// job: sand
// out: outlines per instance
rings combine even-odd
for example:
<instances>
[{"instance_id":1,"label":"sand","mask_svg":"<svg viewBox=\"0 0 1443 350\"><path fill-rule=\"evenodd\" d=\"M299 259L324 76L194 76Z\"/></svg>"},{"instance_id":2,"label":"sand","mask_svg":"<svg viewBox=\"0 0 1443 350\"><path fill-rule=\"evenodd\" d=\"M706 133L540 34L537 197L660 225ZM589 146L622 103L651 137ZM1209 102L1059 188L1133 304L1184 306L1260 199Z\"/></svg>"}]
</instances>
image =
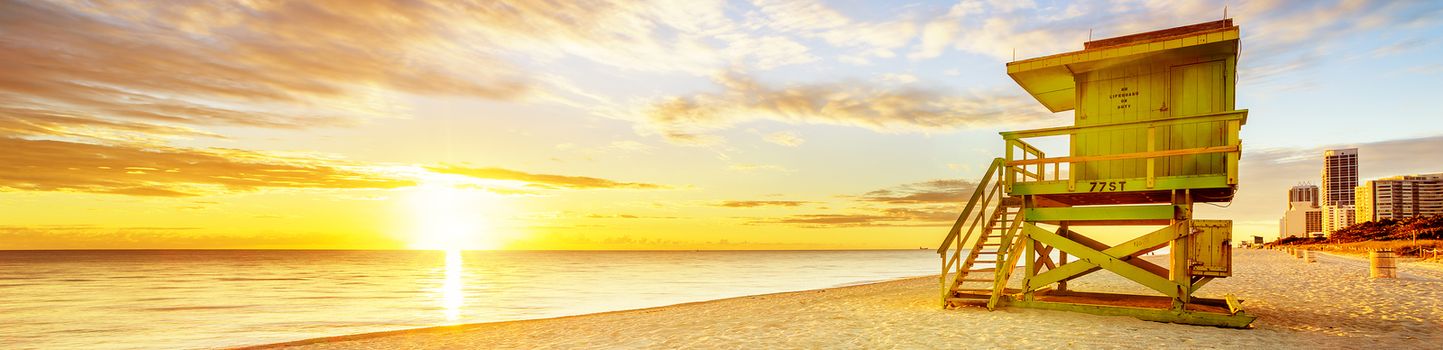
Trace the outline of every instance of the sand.
<instances>
[{"instance_id":1,"label":"sand","mask_svg":"<svg viewBox=\"0 0 1443 350\"><path fill-rule=\"evenodd\" d=\"M990 312L977 306L945 311L939 307L937 278L932 276L837 288L744 297L653 308L547 319L452 326L317 339L259 347L297 349L687 348L899 348L912 349L945 348L1237 348L1288 349L1346 348L1402 349L1443 347L1443 269L1425 263L1402 264L1398 279L1369 279L1367 261L1353 257L1322 254L1312 265L1275 250L1235 250L1234 277L1214 281L1197 292L1200 297L1219 297L1230 292L1243 299L1246 311L1259 317L1252 329L1230 329L1150 322L1129 318L1016 308ZM1083 291L1147 293L1144 288L1104 271L1071 282L1072 289Z\"/></svg>"}]
</instances>

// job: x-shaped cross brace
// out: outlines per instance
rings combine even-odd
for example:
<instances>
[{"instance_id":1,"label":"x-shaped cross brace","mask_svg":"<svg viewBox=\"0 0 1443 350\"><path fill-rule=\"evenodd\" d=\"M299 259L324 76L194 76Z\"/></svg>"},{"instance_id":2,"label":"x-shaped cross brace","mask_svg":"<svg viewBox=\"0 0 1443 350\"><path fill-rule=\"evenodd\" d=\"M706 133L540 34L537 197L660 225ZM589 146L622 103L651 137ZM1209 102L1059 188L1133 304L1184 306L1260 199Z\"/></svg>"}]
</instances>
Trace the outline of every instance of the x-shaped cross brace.
<instances>
[{"instance_id":1,"label":"x-shaped cross brace","mask_svg":"<svg viewBox=\"0 0 1443 350\"><path fill-rule=\"evenodd\" d=\"M1166 295L1176 298L1186 294L1178 284L1168 279L1168 270L1160 266L1135 258L1140 255L1160 248L1171 241L1191 234L1189 221L1181 221L1169 226L1133 239L1127 242L1111 247L1069 231L1070 238L1040 228L1030 223L1026 224L1023 230L1034 240L1076 257L1077 261L1067 263L1034 276L1025 283L1024 290L1034 291L1055 283L1079 277L1102 269L1106 269ZM1049 256L1042 264L1046 265L1052 262Z\"/></svg>"}]
</instances>

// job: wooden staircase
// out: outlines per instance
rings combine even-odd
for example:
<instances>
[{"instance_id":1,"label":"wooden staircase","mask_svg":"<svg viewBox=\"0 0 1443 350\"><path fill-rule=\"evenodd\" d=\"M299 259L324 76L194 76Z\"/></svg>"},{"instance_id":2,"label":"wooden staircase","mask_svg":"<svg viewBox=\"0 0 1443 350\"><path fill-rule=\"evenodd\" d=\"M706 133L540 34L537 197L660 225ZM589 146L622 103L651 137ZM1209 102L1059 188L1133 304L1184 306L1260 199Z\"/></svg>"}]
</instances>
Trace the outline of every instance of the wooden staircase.
<instances>
[{"instance_id":1,"label":"wooden staircase","mask_svg":"<svg viewBox=\"0 0 1443 350\"><path fill-rule=\"evenodd\" d=\"M1019 237L1022 224L1021 197L1007 197L1003 188L1001 159L997 159L981 181L946 239L938 250L943 260L943 269L941 277L944 308L971 303L984 304L990 309L995 309L1001 296L1008 293L1007 282L1016 265L1022 246Z\"/></svg>"},{"instance_id":2,"label":"wooden staircase","mask_svg":"<svg viewBox=\"0 0 1443 350\"><path fill-rule=\"evenodd\" d=\"M1011 204L1010 198L1005 198L996 208L967 254L948 289L949 293L947 300L949 304L974 303L985 302L989 309L995 308L999 297L1006 293L1006 285L1012 271L1015 267L1019 250L1022 246L1016 238L1021 225L1020 204Z\"/></svg>"}]
</instances>

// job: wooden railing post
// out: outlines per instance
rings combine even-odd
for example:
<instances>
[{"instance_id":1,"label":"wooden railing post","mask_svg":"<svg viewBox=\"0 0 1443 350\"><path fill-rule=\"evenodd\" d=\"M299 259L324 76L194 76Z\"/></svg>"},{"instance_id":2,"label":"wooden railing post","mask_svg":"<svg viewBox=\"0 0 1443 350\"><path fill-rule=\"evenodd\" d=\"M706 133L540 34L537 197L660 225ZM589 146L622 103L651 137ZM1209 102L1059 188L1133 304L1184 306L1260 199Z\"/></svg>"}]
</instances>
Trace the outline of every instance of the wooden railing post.
<instances>
[{"instance_id":1,"label":"wooden railing post","mask_svg":"<svg viewBox=\"0 0 1443 350\"><path fill-rule=\"evenodd\" d=\"M1155 167L1156 157L1150 157L1146 159L1146 188L1153 188L1155 185L1156 172ZM1155 127L1149 127L1147 130L1147 152L1152 152L1156 151Z\"/></svg>"},{"instance_id":2,"label":"wooden railing post","mask_svg":"<svg viewBox=\"0 0 1443 350\"><path fill-rule=\"evenodd\" d=\"M1004 179L1005 188L1009 190L1011 189L1013 183L1014 173L1013 167L1009 165L1003 167L1005 168L1004 175ZM1014 148L1017 140L1009 139L1006 140L1005 159L1009 162L1015 160L1014 155Z\"/></svg>"},{"instance_id":3,"label":"wooden railing post","mask_svg":"<svg viewBox=\"0 0 1443 350\"><path fill-rule=\"evenodd\" d=\"M1241 149L1226 154L1227 179L1227 183L1231 185L1236 185L1238 177L1238 165ZM1239 131L1240 133L1240 121L1236 120L1226 121L1227 145L1232 146L1240 146Z\"/></svg>"}]
</instances>

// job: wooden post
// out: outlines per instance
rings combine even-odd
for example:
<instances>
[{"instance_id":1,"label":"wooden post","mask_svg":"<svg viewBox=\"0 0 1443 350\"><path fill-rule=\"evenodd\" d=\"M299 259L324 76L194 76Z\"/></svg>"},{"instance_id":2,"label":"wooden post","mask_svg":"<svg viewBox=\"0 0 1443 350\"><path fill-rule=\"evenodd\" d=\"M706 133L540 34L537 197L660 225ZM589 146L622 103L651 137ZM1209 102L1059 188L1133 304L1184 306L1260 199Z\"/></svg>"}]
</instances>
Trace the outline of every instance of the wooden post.
<instances>
[{"instance_id":1,"label":"wooden post","mask_svg":"<svg viewBox=\"0 0 1443 350\"><path fill-rule=\"evenodd\" d=\"M1065 238L1071 239L1071 234L1065 221L1060 226L1058 231L1061 236ZM1060 266L1067 263L1068 254L1064 251L1053 248L1059 252L1059 259L1056 263ZM1057 291L1067 291L1067 281L1064 280L1057 283Z\"/></svg>"},{"instance_id":2,"label":"wooden post","mask_svg":"<svg viewBox=\"0 0 1443 350\"><path fill-rule=\"evenodd\" d=\"M1191 287L1190 265L1187 256L1190 248L1188 245L1191 235L1181 235L1170 242L1169 266L1170 278L1178 290L1177 297L1174 298L1172 308L1177 311L1185 310L1185 306L1190 300L1189 292ZM1189 190L1173 190L1173 202L1180 212L1169 222L1175 225L1179 221L1190 221L1191 217L1192 202ZM1192 230L1191 224L1187 224L1183 229Z\"/></svg>"},{"instance_id":3,"label":"wooden post","mask_svg":"<svg viewBox=\"0 0 1443 350\"><path fill-rule=\"evenodd\" d=\"M1370 278L1396 278L1396 264L1394 252L1390 249L1381 249L1370 252Z\"/></svg>"},{"instance_id":4,"label":"wooden post","mask_svg":"<svg viewBox=\"0 0 1443 350\"><path fill-rule=\"evenodd\" d=\"M1014 171L1012 165L1004 165L1003 170L1004 178L1003 182L1005 191L1010 192L1014 181ZM1006 141L1005 152L1005 158L1008 163L1014 160L1014 148L1017 142L1010 139Z\"/></svg>"},{"instance_id":5,"label":"wooden post","mask_svg":"<svg viewBox=\"0 0 1443 350\"><path fill-rule=\"evenodd\" d=\"M1024 281L1030 282L1036 274L1037 264L1037 259L1035 246L1036 242L1029 233L1024 231L1020 233L1023 235L1023 244L1025 244L1025 256ZM1027 301L1034 300L1033 292L1029 290L1024 292L1023 299Z\"/></svg>"},{"instance_id":6,"label":"wooden post","mask_svg":"<svg viewBox=\"0 0 1443 350\"><path fill-rule=\"evenodd\" d=\"M1240 150L1226 153L1226 161L1227 183L1235 186L1238 182L1238 170L1239 166ZM1241 125L1240 121L1234 120L1226 121L1227 143L1230 146L1240 146L1240 140L1238 136Z\"/></svg>"},{"instance_id":7,"label":"wooden post","mask_svg":"<svg viewBox=\"0 0 1443 350\"><path fill-rule=\"evenodd\" d=\"M1146 188L1152 188L1155 186L1155 157L1150 157L1146 159ZM1156 151L1155 144L1156 144L1155 135L1155 127L1149 127L1147 130L1147 152L1151 152Z\"/></svg>"}]
</instances>

